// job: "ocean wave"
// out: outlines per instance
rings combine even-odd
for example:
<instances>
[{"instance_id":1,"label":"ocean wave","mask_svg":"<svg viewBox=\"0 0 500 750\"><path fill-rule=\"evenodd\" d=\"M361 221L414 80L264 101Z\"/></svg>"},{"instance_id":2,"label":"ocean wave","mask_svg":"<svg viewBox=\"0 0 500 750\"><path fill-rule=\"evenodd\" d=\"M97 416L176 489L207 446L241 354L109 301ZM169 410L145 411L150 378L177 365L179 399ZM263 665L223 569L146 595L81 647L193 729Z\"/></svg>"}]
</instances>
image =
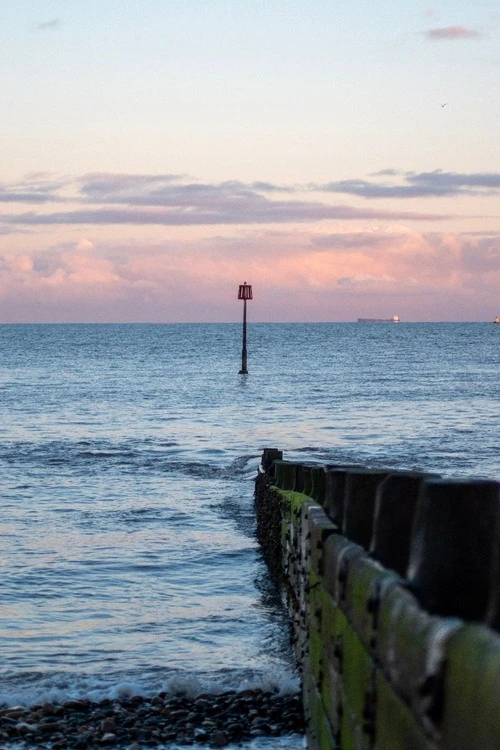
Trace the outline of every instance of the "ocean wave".
<instances>
[{"instance_id":1,"label":"ocean wave","mask_svg":"<svg viewBox=\"0 0 500 750\"><path fill-rule=\"evenodd\" d=\"M203 479L212 478L239 478L255 471L258 461L258 454L246 454L232 458L227 450L206 450L198 451L201 461L183 458L183 454L192 454L192 447L187 444L184 447L175 441L170 442L161 440L154 442L150 439L116 442L110 439L76 440L61 439L42 441L5 441L0 444L0 461L9 466L29 467L31 471L36 468L48 468L69 469L72 474L86 473L101 473L118 468L123 471L165 474L175 473Z\"/></svg>"},{"instance_id":2,"label":"ocean wave","mask_svg":"<svg viewBox=\"0 0 500 750\"><path fill-rule=\"evenodd\" d=\"M0 706L29 706L46 703L60 704L70 700L90 700L96 703L106 699L127 699L135 696L150 697L162 692L174 695L184 695L196 697L202 694L218 694L226 692L252 690L269 691L278 695L292 695L300 691L300 679L293 670L237 670L223 669L212 672L191 673L159 668L147 670L134 673L112 672L105 675L91 675L63 672L24 672L12 674L5 670L2 676L2 687L0 691Z\"/></svg>"}]
</instances>

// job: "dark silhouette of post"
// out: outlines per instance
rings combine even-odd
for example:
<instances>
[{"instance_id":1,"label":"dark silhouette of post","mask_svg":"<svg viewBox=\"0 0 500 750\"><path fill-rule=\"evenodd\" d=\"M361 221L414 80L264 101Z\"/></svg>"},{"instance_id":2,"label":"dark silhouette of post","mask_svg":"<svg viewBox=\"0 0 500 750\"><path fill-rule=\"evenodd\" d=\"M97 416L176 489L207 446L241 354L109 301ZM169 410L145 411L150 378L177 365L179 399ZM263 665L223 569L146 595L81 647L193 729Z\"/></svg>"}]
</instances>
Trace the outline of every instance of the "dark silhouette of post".
<instances>
[{"instance_id":1,"label":"dark silhouette of post","mask_svg":"<svg viewBox=\"0 0 500 750\"><path fill-rule=\"evenodd\" d=\"M248 374L247 365L247 333L246 329L247 323L247 300L252 300L252 287L245 282L244 284L239 286L238 299L242 299L244 304L243 311L243 331L242 354L242 365L239 374Z\"/></svg>"}]
</instances>

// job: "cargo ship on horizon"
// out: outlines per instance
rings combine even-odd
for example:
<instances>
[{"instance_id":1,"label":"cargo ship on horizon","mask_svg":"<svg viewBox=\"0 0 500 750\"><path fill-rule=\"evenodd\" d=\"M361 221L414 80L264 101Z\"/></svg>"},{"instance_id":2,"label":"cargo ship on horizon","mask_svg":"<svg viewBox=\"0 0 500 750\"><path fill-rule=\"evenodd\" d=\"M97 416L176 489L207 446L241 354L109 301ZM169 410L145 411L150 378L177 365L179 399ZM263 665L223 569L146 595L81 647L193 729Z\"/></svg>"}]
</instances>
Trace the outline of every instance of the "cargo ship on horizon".
<instances>
[{"instance_id":1,"label":"cargo ship on horizon","mask_svg":"<svg viewBox=\"0 0 500 750\"><path fill-rule=\"evenodd\" d=\"M399 323L400 319L398 315L395 315L390 318L386 319L376 318L358 318L357 321L359 323Z\"/></svg>"}]
</instances>

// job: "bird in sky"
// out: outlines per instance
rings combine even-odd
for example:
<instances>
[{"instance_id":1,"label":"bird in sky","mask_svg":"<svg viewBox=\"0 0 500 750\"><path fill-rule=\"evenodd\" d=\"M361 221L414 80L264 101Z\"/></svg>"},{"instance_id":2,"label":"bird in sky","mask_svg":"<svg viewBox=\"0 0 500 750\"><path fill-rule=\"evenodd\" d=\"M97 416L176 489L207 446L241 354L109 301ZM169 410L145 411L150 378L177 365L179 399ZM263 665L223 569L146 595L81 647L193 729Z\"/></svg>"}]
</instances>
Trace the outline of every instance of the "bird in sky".
<instances>
[{"instance_id":1,"label":"bird in sky","mask_svg":"<svg viewBox=\"0 0 500 750\"><path fill-rule=\"evenodd\" d=\"M440 104L440 105L442 108L448 105L446 104L448 103L442 103L444 104Z\"/></svg>"}]
</instances>

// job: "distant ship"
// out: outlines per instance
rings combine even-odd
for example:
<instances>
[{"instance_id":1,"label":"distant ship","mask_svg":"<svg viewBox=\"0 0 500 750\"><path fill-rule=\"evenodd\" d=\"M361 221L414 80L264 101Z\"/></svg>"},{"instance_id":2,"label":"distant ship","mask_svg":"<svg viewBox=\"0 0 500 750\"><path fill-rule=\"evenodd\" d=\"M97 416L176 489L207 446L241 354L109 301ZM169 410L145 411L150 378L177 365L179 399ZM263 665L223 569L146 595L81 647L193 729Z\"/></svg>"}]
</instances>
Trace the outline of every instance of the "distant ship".
<instances>
[{"instance_id":1,"label":"distant ship","mask_svg":"<svg viewBox=\"0 0 500 750\"><path fill-rule=\"evenodd\" d=\"M493 321L493 323L498 324L500 324L500 316L496 316Z\"/></svg>"},{"instance_id":2,"label":"distant ship","mask_svg":"<svg viewBox=\"0 0 500 750\"><path fill-rule=\"evenodd\" d=\"M372 318L358 318L357 321L359 323L399 323L400 319L398 315L394 315L393 317L388 319Z\"/></svg>"}]
</instances>

